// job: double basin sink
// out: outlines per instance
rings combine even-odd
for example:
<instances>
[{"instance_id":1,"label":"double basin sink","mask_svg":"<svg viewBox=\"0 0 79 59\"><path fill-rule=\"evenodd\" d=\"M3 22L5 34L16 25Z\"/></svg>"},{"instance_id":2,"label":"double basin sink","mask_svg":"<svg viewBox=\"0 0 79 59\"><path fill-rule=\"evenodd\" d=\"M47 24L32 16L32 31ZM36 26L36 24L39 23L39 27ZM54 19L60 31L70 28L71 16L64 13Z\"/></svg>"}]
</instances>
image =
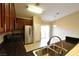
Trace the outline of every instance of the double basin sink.
<instances>
[{"instance_id":1,"label":"double basin sink","mask_svg":"<svg viewBox=\"0 0 79 59\"><path fill-rule=\"evenodd\" d=\"M44 47L42 47L33 51L33 54L36 56L65 56L75 45L65 42L64 43L64 47L62 48L62 52L60 53L61 48L59 44L58 46L57 44Z\"/></svg>"},{"instance_id":2,"label":"double basin sink","mask_svg":"<svg viewBox=\"0 0 79 59\"><path fill-rule=\"evenodd\" d=\"M63 48L61 53L60 54L61 47L57 45L51 45L49 46L43 47L33 51L33 54L36 56L63 56L69 51L67 49Z\"/></svg>"}]
</instances>

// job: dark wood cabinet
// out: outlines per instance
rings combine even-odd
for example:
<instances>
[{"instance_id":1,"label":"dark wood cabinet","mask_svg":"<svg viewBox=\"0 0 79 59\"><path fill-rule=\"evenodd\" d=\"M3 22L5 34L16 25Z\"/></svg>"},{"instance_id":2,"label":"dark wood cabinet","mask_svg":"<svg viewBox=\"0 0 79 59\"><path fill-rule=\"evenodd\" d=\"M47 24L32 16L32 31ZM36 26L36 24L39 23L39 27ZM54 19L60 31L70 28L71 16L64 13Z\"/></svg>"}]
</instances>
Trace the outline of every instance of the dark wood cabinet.
<instances>
[{"instance_id":1,"label":"dark wood cabinet","mask_svg":"<svg viewBox=\"0 0 79 59\"><path fill-rule=\"evenodd\" d=\"M33 22L32 17L30 20L21 18L16 18L16 25L15 26L16 30L23 30L25 25L29 25L32 26L33 24Z\"/></svg>"},{"instance_id":2,"label":"dark wood cabinet","mask_svg":"<svg viewBox=\"0 0 79 59\"><path fill-rule=\"evenodd\" d=\"M10 4L10 30L13 31L15 30L15 27L16 17L15 13L16 15L15 11L15 7L14 4Z\"/></svg>"},{"instance_id":3,"label":"dark wood cabinet","mask_svg":"<svg viewBox=\"0 0 79 59\"><path fill-rule=\"evenodd\" d=\"M10 12L10 9L9 11L10 7L10 4L5 4L5 30L6 32L9 31L9 25L10 21L9 23L10 19L9 21L10 17L9 19L10 15L9 16Z\"/></svg>"},{"instance_id":4,"label":"dark wood cabinet","mask_svg":"<svg viewBox=\"0 0 79 59\"><path fill-rule=\"evenodd\" d=\"M0 5L0 29L1 27L1 3Z\"/></svg>"},{"instance_id":5,"label":"dark wood cabinet","mask_svg":"<svg viewBox=\"0 0 79 59\"><path fill-rule=\"evenodd\" d=\"M0 33L4 32L4 27L5 27L4 23L5 25L4 21L5 23L4 18L5 20L4 15L4 4L0 4Z\"/></svg>"},{"instance_id":6,"label":"dark wood cabinet","mask_svg":"<svg viewBox=\"0 0 79 59\"><path fill-rule=\"evenodd\" d=\"M14 31L14 26L15 24L14 25L16 17L15 16L15 8L13 3L0 3L0 32L3 32Z\"/></svg>"},{"instance_id":7,"label":"dark wood cabinet","mask_svg":"<svg viewBox=\"0 0 79 59\"><path fill-rule=\"evenodd\" d=\"M6 32L9 31L13 31L14 29L14 25L16 24L14 24L16 16L15 18L15 15L14 4L5 4L5 10L6 8L5 13L5 28L6 26L5 30Z\"/></svg>"}]
</instances>

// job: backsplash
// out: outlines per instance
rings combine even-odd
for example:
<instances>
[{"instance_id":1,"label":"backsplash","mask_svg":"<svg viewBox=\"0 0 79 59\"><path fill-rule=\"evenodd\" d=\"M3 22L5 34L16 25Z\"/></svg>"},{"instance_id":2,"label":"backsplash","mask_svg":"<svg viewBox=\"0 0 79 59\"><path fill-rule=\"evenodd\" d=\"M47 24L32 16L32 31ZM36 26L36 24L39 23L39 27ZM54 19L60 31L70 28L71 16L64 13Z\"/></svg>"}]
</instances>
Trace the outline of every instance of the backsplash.
<instances>
[{"instance_id":1,"label":"backsplash","mask_svg":"<svg viewBox=\"0 0 79 59\"><path fill-rule=\"evenodd\" d=\"M72 43L73 44L77 44L79 42L79 38L72 37L66 36L66 42Z\"/></svg>"}]
</instances>

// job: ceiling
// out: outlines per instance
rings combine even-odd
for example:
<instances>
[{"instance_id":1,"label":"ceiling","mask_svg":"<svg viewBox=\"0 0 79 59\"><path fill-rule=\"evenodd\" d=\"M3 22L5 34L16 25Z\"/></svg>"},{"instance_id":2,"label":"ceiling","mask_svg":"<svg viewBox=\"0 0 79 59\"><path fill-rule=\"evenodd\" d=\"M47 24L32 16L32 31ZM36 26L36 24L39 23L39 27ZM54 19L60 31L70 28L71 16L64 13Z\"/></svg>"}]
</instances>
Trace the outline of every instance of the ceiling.
<instances>
[{"instance_id":1,"label":"ceiling","mask_svg":"<svg viewBox=\"0 0 79 59\"><path fill-rule=\"evenodd\" d=\"M41 16L42 20L47 21L53 21L68 15L75 12L79 11L79 3L40 3L39 6L43 8L44 8L45 11L41 14L38 16ZM15 3L16 16L22 18L29 18L33 16L34 15L39 15L28 11L27 12L27 7L28 3Z\"/></svg>"}]
</instances>

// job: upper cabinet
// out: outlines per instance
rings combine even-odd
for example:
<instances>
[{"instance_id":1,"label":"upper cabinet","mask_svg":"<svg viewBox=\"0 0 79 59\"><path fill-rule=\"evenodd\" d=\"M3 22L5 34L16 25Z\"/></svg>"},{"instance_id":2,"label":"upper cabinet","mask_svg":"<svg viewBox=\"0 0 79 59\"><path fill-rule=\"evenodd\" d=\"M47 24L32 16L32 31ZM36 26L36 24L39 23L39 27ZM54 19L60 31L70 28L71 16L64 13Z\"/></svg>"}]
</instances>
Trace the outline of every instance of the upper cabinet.
<instances>
[{"instance_id":1,"label":"upper cabinet","mask_svg":"<svg viewBox=\"0 0 79 59\"><path fill-rule=\"evenodd\" d=\"M13 31L14 29L14 27L15 23L14 25L16 17L15 16L14 4L10 4L6 3L5 6L5 29L6 33L8 31Z\"/></svg>"},{"instance_id":2,"label":"upper cabinet","mask_svg":"<svg viewBox=\"0 0 79 59\"><path fill-rule=\"evenodd\" d=\"M23 30L25 25L29 25L32 26L33 25L33 21L32 18L28 19L18 18L16 18L16 21L15 30Z\"/></svg>"},{"instance_id":3,"label":"upper cabinet","mask_svg":"<svg viewBox=\"0 0 79 59\"><path fill-rule=\"evenodd\" d=\"M14 31L15 23L15 18L16 20L15 13L15 9L14 4L10 3L12 4L8 3L0 3L0 32L3 32Z\"/></svg>"},{"instance_id":4,"label":"upper cabinet","mask_svg":"<svg viewBox=\"0 0 79 59\"><path fill-rule=\"evenodd\" d=\"M4 17L3 16L4 16L4 12L3 12L4 11L3 9L5 8L2 7L3 6L3 4L0 4L0 33L2 33L4 31L4 25L3 24L4 24ZM3 11L2 10L3 10Z\"/></svg>"}]
</instances>

